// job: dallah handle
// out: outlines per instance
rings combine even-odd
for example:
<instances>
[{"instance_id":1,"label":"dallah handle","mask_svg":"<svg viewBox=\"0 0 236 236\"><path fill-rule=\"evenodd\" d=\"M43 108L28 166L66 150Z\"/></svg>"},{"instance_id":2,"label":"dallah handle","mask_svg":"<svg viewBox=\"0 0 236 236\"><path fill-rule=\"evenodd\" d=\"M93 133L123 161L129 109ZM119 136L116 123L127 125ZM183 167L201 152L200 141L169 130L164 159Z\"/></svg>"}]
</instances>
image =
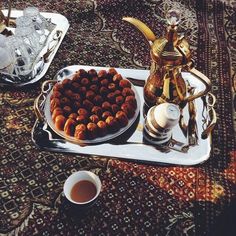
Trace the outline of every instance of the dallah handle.
<instances>
[{"instance_id":1,"label":"dallah handle","mask_svg":"<svg viewBox=\"0 0 236 236\"><path fill-rule=\"evenodd\" d=\"M205 90L199 92L195 94L189 96L185 98L185 102L188 103L190 101L192 101L207 94L211 89L211 82L208 77L201 73L201 72L194 68L192 68L187 72L189 72L197 77L205 86L206 87Z\"/></svg>"}]
</instances>

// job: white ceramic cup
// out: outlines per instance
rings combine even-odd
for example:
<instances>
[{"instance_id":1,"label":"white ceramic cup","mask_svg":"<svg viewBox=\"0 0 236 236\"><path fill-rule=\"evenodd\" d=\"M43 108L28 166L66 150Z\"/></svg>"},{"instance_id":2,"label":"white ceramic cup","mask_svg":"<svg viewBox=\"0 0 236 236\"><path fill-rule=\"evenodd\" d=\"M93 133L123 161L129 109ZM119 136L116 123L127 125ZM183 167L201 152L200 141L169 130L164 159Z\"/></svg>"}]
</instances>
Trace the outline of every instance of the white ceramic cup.
<instances>
[{"instance_id":1,"label":"white ceramic cup","mask_svg":"<svg viewBox=\"0 0 236 236\"><path fill-rule=\"evenodd\" d=\"M170 103L164 103L157 105L150 108L147 114L145 121L145 129L146 135L144 132L144 138L148 141L152 143L159 144L163 144L167 142L171 139L172 132L171 131L174 126L179 122L180 114L180 110L178 106L174 104Z\"/></svg>"},{"instance_id":2,"label":"white ceramic cup","mask_svg":"<svg viewBox=\"0 0 236 236\"><path fill-rule=\"evenodd\" d=\"M163 103L155 106L154 106L150 109L149 110L147 114L147 121L153 128L156 132L160 132L160 130L159 128L163 129L163 133L165 129L167 132L173 128L179 121L180 115L180 110L178 106L174 104L170 103Z\"/></svg>"},{"instance_id":3,"label":"white ceramic cup","mask_svg":"<svg viewBox=\"0 0 236 236\"><path fill-rule=\"evenodd\" d=\"M102 185L100 180L98 176L92 172L83 170L84 171L78 171L69 176L66 180L64 184L63 191L65 195L66 198L72 203L82 206L90 203L94 201L98 196L100 194ZM88 201L84 202L79 202L72 200L71 195L71 191L74 185L80 181L83 181L81 180L86 180L92 182L96 187L96 194L93 198Z\"/></svg>"}]
</instances>

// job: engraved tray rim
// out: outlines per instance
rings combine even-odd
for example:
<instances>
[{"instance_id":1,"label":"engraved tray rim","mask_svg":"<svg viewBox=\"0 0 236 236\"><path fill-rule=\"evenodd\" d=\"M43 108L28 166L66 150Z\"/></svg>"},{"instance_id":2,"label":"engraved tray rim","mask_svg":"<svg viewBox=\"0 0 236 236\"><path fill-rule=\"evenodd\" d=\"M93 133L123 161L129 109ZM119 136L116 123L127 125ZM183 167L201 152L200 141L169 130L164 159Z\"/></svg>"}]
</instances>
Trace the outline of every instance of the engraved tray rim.
<instances>
[{"instance_id":1,"label":"engraved tray rim","mask_svg":"<svg viewBox=\"0 0 236 236\"><path fill-rule=\"evenodd\" d=\"M184 153L173 150L171 152L165 153L158 150L153 146L145 143L137 142L133 142L132 138L136 133L141 131L136 130L128 141L127 143L121 144L104 143L96 145L82 147L77 144L72 143L62 139L54 139L47 128L47 123L41 124L42 128L38 128L39 122L37 119L32 130L32 139L37 146L44 149L51 151L68 153L72 153L84 155L108 157L113 158L118 158L136 162L165 164L184 165L188 166L195 165L205 162L210 157L211 147L211 133L207 139L201 140L200 144L189 148L189 152ZM149 70L132 69L128 69L116 68L117 72L122 74L125 78L131 77L135 78L141 81L145 81L149 74ZM60 72L64 69L69 69L73 68L77 70L81 68L86 69L84 70L94 69L98 70L103 69L107 69L110 67L101 67L81 65L72 65L74 66L69 66L59 71ZM39 140L35 138L36 132L40 131L40 130L48 133L48 139L44 146ZM141 108L142 106L142 97L143 88L135 86L139 94L141 101ZM142 115L142 109L140 109L140 118ZM203 110L197 112L199 113L203 113ZM57 78L58 73L55 77Z\"/></svg>"}]
</instances>

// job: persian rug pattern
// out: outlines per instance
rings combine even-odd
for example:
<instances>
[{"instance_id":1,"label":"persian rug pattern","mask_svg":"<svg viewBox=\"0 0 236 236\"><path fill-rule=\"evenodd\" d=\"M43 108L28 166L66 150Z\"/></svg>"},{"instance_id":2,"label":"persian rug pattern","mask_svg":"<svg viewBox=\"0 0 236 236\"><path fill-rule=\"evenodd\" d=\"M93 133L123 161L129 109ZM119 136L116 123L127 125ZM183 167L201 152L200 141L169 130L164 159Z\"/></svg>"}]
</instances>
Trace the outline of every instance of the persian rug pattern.
<instances>
[{"instance_id":1,"label":"persian rug pattern","mask_svg":"<svg viewBox=\"0 0 236 236\"><path fill-rule=\"evenodd\" d=\"M204 0L173 1L167 0L134 0L130 1L120 0L76 0L52 1L33 0L27 1L15 0L12 7L21 10L30 5L38 6L41 11L58 12L67 17L70 23L70 27L45 77L39 83L18 90L13 88L0 89L0 214L0 235L145 235L210 235L217 219L235 199L236 193L236 146L235 142L236 118L235 111L236 35L235 20L236 8L234 1ZM166 11L172 7L179 9L182 13L182 22L178 30L188 37L197 69L208 76L213 83L212 92L217 98L216 109L218 121L213 133L211 156L207 162L196 166L187 167L144 164L102 157L90 157L79 155L48 152L37 148L31 139L31 130L36 119L33 109L34 100L40 92L42 82L52 78L57 71L66 66L75 64L142 69L148 69L150 64L149 46L142 34L121 19L124 15L135 17L146 23L155 33L157 37L163 35L166 26L165 19ZM92 170L101 177L103 188L98 200L92 208L78 217L71 217L63 206L64 198L62 194L63 183L70 174L81 169Z\"/></svg>"}]
</instances>

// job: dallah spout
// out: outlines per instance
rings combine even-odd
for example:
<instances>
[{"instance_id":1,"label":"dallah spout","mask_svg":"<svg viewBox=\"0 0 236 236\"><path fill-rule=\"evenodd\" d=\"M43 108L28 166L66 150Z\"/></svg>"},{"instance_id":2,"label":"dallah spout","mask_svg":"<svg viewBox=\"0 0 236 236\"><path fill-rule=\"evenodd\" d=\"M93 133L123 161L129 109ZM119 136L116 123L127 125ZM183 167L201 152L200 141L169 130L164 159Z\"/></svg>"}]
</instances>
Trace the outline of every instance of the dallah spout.
<instances>
[{"instance_id":1,"label":"dallah spout","mask_svg":"<svg viewBox=\"0 0 236 236\"><path fill-rule=\"evenodd\" d=\"M123 17L123 20L128 22L135 26L138 30L139 29L149 42L151 45L156 39L156 37L150 28L145 24L141 21L135 18L129 17Z\"/></svg>"}]
</instances>

